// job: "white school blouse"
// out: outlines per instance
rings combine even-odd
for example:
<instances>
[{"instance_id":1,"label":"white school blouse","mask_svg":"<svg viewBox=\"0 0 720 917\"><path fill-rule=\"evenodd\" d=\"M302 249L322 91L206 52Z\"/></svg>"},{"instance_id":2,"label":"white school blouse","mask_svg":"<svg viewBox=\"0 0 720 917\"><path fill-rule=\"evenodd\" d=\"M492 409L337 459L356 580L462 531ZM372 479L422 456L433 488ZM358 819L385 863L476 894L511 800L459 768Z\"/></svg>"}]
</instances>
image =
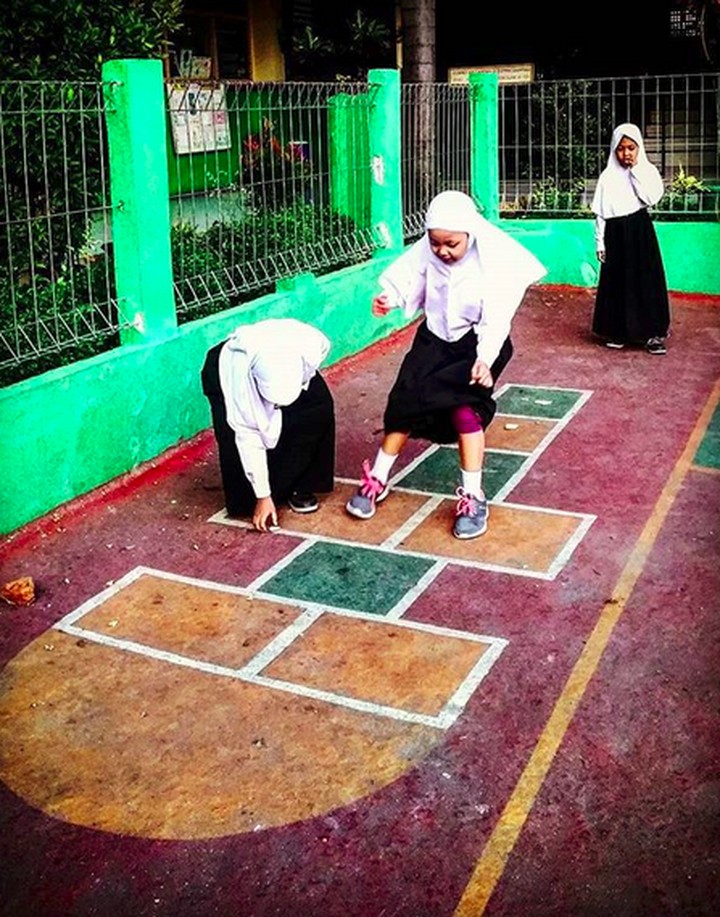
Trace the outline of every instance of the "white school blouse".
<instances>
[{"instance_id":1,"label":"white school blouse","mask_svg":"<svg viewBox=\"0 0 720 917\"><path fill-rule=\"evenodd\" d=\"M426 234L390 265L380 276L379 281L391 308L402 308L409 319L419 310L424 311L429 331L449 343L458 340L472 328L477 336L476 356L489 366L493 363L510 331L512 319L528 286L545 275L546 269L536 257L509 235L481 216L470 196L457 191L446 191L436 196L429 206L425 221ZM432 229L469 233L470 241L465 257L447 265L432 252L427 232Z\"/></svg>"},{"instance_id":2,"label":"white school blouse","mask_svg":"<svg viewBox=\"0 0 720 917\"><path fill-rule=\"evenodd\" d=\"M592 211L596 214L594 230L596 251L601 252L605 250L604 236L606 219L629 215L644 207L653 206L662 198L664 191L663 181L657 168L648 160L641 132L637 126L631 123L624 123L617 126L613 132L607 164L598 180L591 205ZM623 136L629 137L638 147L637 163L631 168L624 167L618 160L615 152Z\"/></svg>"},{"instance_id":3,"label":"white school blouse","mask_svg":"<svg viewBox=\"0 0 720 917\"><path fill-rule=\"evenodd\" d=\"M243 468L257 498L271 496L266 450L276 447L282 428L282 407L293 403L308 386L330 349L330 340L315 327L295 319L269 319L238 327L221 348L219 356L219 376L225 404L228 423L235 434L235 441Z\"/></svg>"}]
</instances>

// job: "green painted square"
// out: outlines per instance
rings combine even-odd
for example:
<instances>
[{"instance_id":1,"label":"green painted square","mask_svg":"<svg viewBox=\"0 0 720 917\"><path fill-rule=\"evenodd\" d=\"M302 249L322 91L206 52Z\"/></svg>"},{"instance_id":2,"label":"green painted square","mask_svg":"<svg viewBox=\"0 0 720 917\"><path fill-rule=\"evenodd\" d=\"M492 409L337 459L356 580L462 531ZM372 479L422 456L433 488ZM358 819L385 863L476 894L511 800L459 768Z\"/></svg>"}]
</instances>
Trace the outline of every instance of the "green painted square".
<instances>
[{"instance_id":1,"label":"green painted square","mask_svg":"<svg viewBox=\"0 0 720 917\"><path fill-rule=\"evenodd\" d=\"M263 585L262 591L284 597L379 615L387 614L433 565L433 560L398 555L364 548L323 542L318 542L296 558Z\"/></svg>"},{"instance_id":2,"label":"green painted square","mask_svg":"<svg viewBox=\"0 0 720 917\"><path fill-rule=\"evenodd\" d=\"M409 473L398 482L398 487L405 487L415 490L426 492L453 495L461 481L458 452L455 447L442 447L425 458ZM488 499L492 499L528 458L524 455L486 450L482 479L483 488Z\"/></svg>"},{"instance_id":3,"label":"green painted square","mask_svg":"<svg viewBox=\"0 0 720 917\"><path fill-rule=\"evenodd\" d=\"M511 414L552 419L560 419L570 412L582 395L581 391L566 389L548 389L537 387L511 385L500 395L496 397L498 411L504 414Z\"/></svg>"},{"instance_id":4,"label":"green painted square","mask_svg":"<svg viewBox=\"0 0 720 917\"><path fill-rule=\"evenodd\" d=\"M705 467L716 469L720 469L720 405L715 410L704 436L696 453L695 460L695 464Z\"/></svg>"}]
</instances>

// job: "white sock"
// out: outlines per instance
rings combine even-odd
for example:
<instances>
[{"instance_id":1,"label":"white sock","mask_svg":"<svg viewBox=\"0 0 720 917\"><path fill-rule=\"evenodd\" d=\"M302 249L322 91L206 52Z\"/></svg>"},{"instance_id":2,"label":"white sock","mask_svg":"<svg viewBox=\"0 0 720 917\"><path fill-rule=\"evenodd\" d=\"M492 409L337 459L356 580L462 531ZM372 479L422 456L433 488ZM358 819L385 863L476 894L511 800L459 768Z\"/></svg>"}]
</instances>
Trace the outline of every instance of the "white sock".
<instances>
[{"instance_id":1,"label":"white sock","mask_svg":"<svg viewBox=\"0 0 720 917\"><path fill-rule=\"evenodd\" d=\"M397 459L397 455L391 455L385 452L380 448L377 453L373 467L371 472L372 476L384 484L387 483L392 467Z\"/></svg>"},{"instance_id":2,"label":"white sock","mask_svg":"<svg viewBox=\"0 0 720 917\"><path fill-rule=\"evenodd\" d=\"M467 471L461 468L462 482L462 486L465 492L477 498L482 495L482 471Z\"/></svg>"}]
</instances>

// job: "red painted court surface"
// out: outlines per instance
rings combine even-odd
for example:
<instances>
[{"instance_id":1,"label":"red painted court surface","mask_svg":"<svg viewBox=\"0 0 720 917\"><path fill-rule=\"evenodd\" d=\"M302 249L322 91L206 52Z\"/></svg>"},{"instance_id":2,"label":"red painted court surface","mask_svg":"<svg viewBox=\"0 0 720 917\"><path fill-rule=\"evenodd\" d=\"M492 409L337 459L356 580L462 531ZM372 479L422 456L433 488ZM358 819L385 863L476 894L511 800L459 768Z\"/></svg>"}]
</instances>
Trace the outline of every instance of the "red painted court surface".
<instances>
[{"instance_id":1,"label":"red painted court surface","mask_svg":"<svg viewBox=\"0 0 720 917\"><path fill-rule=\"evenodd\" d=\"M3 670L0 674L0 908L11 917L426 917L487 914L496 917L677 917L720 914L720 302L676 295L667 356L604 349L589 338L592 291L542 287L532 290L514 322L515 356L497 386L498 414L490 429L484 482L491 501L488 533L466 543L450 536L457 452L412 442L394 470L392 493L368 523L346 517L342 505L378 443L384 399L413 332L412 328L325 372L337 403L337 488L310 517L282 512L280 532L262 535L225 516L214 442L210 433L12 535L2 546L1 581L31 575L38 594L33 605L0 607Z\"/></svg>"}]
</instances>

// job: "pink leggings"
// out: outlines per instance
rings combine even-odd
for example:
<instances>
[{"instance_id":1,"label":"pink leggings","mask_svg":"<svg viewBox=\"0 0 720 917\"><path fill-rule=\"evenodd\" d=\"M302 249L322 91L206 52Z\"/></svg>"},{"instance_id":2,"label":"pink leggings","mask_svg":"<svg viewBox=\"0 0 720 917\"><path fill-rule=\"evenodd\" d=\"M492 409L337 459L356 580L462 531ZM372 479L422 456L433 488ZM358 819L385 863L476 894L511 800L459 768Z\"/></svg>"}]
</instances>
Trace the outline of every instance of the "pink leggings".
<instances>
[{"instance_id":1,"label":"pink leggings","mask_svg":"<svg viewBox=\"0 0 720 917\"><path fill-rule=\"evenodd\" d=\"M463 405L453 409L451 417L453 425L458 434L475 433L483 430L483 425L480 418L473 408L467 405Z\"/></svg>"}]
</instances>

